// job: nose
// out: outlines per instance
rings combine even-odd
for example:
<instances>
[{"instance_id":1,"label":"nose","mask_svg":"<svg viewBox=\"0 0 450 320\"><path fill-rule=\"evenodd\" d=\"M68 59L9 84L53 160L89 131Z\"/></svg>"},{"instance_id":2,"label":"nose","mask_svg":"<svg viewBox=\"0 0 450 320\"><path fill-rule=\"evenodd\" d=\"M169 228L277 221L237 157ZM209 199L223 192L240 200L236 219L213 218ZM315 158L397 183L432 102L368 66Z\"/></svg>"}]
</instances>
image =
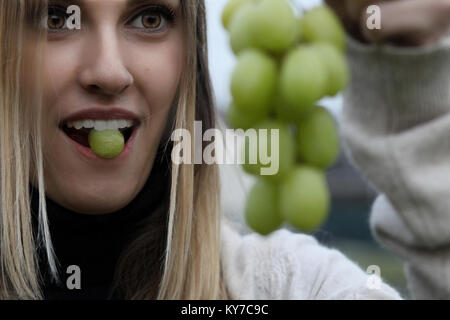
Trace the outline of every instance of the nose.
<instances>
[{"instance_id":1,"label":"nose","mask_svg":"<svg viewBox=\"0 0 450 320\"><path fill-rule=\"evenodd\" d=\"M86 60L82 62L82 67L78 76L80 85L87 91L91 93L108 96L117 96L124 92L128 87L132 85L134 81L133 77L126 67L121 54L119 40L114 30L103 29L105 30L100 30L89 38L84 53Z\"/></svg>"}]
</instances>

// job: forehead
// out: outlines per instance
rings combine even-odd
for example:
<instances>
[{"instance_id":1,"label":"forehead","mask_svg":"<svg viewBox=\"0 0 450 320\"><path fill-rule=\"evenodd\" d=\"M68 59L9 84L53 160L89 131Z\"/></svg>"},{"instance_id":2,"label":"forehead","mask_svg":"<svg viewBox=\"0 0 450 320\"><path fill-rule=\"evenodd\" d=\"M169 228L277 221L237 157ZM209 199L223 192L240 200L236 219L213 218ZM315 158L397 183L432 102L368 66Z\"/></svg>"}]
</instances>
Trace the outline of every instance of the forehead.
<instances>
[{"instance_id":1,"label":"forehead","mask_svg":"<svg viewBox=\"0 0 450 320\"><path fill-rule=\"evenodd\" d=\"M126 6L130 5L149 4L164 4L169 5L175 7L179 5L182 0L60 0L60 2L64 2L67 5L95 5L93 4L110 5Z\"/></svg>"}]
</instances>

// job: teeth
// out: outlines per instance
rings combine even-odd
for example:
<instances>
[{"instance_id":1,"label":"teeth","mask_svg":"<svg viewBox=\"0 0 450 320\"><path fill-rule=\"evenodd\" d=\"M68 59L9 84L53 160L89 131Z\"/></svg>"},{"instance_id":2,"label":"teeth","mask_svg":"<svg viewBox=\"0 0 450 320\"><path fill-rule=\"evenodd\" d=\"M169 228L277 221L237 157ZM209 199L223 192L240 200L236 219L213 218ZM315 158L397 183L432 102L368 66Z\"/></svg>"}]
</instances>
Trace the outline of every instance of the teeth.
<instances>
[{"instance_id":1,"label":"teeth","mask_svg":"<svg viewBox=\"0 0 450 320\"><path fill-rule=\"evenodd\" d=\"M105 120L104 124L104 128L107 129L113 129L118 128L116 123L118 122L114 120L115 121L106 122Z\"/></svg>"},{"instance_id":2,"label":"teeth","mask_svg":"<svg viewBox=\"0 0 450 320\"><path fill-rule=\"evenodd\" d=\"M85 120L83 123L83 127L88 128L94 128L94 121L92 120Z\"/></svg>"},{"instance_id":3,"label":"teeth","mask_svg":"<svg viewBox=\"0 0 450 320\"><path fill-rule=\"evenodd\" d=\"M101 130L110 129L114 130L119 129L133 127L133 120L118 119L120 120L91 120L89 119L87 120L68 122L67 125L68 128L74 128L78 130L84 128L88 129L93 128L96 130Z\"/></svg>"},{"instance_id":4,"label":"teeth","mask_svg":"<svg viewBox=\"0 0 450 320\"><path fill-rule=\"evenodd\" d=\"M119 128L125 128L129 126L129 123L127 123L127 120L121 120L117 121L119 122Z\"/></svg>"},{"instance_id":5,"label":"teeth","mask_svg":"<svg viewBox=\"0 0 450 320\"><path fill-rule=\"evenodd\" d=\"M94 129L97 130L103 130L108 129L107 126L108 125L107 121L103 120L99 120L94 122Z\"/></svg>"},{"instance_id":6,"label":"teeth","mask_svg":"<svg viewBox=\"0 0 450 320\"><path fill-rule=\"evenodd\" d=\"M83 128L83 122L81 121L75 121L74 124L75 129L79 130L79 129Z\"/></svg>"}]
</instances>

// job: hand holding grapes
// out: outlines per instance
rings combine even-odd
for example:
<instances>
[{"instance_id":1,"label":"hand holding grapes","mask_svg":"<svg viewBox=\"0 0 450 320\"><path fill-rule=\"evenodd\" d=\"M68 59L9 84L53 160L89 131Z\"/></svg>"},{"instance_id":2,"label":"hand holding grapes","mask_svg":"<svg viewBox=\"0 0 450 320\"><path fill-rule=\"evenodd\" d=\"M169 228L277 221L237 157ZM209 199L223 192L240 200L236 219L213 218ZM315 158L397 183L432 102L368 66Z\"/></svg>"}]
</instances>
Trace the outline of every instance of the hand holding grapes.
<instances>
[{"instance_id":1,"label":"hand holding grapes","mask_svg":"<svg viewBox=\"0 0 450 320\"><path fill-rule=\"evenodd\" d=\"M336 0L326 0L327 4L334 9L343 22L349 33L360 40L370 42L389 42L397 45L412 46L416 46L425 45L436 41L449 32L450 24L450 0L430 0L426 1L418 0ZM367 16L366 9L371 4L377 4L381 10L381 29L369 30L366 25Z\"/></svg>"}]
</instances>

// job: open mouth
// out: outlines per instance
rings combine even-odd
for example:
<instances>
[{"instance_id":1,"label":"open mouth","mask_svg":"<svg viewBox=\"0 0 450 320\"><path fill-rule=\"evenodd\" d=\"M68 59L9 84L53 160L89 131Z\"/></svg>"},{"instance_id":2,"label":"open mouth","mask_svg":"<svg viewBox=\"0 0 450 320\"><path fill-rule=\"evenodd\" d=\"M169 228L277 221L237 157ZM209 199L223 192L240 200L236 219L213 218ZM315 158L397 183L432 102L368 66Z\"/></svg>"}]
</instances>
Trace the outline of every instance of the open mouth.
<instances>
[{"instance_id":1,"label":"open mouth","mask_svg":"<svg viewBox=\"0 0 450 320\"><path fill-rule=\"evenodd\" d=\"M88 148L90 147L89 144L89 139L88 141L89 134L94 128L84 128L77 129L74 127L68 127L67 123L66 123L61 126L61 130L70 138L76 142ZM125 145L130 138L134 130L135 130L137 126L136 124L130 127L117 129L118 130L124 135Z\"/></svg>"}]
</instances>

